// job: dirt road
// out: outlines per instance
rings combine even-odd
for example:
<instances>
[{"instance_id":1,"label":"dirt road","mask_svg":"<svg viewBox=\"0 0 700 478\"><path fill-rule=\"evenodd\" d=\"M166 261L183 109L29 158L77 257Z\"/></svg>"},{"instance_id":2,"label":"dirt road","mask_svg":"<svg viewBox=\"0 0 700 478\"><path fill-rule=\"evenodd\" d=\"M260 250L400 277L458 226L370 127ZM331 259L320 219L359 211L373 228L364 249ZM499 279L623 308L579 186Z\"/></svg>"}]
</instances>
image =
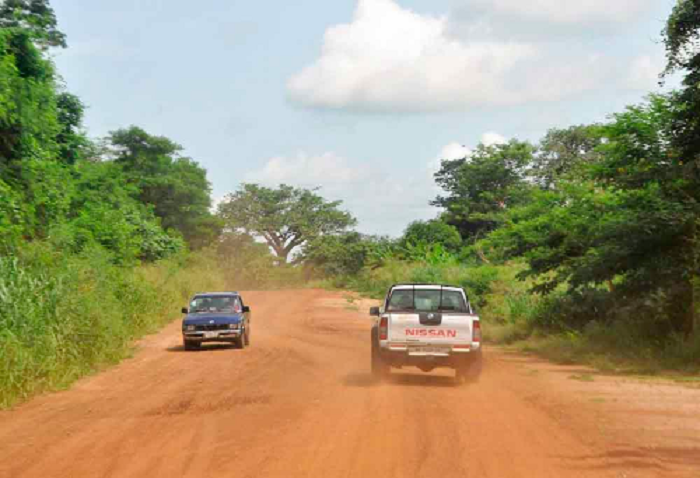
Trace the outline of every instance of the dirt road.
<instances>
[{"instance_id":1,"label":"dirt road","mask_svg":"<svg viewBox=\"0 0 700 478\"><path fill-rule=\"evenodd\" d=\"M286 291L246 294L255 316L251 348L242 351L219 347L184 353L181 347L179 324L175 323L157 335L145 339L135 357L106 372L82 381L70 391L40 397L14 410L0 413L0 478L107 477L498 477L700 477L700 390L668 384L645 384L630 380L593 376L498 351L487 352L485 373L479 386L454 386L450 370L443 373L398 372L388 384L374 385L369 376L369 317L338 294L319 291Z\"/></svg>"}]
</instances>

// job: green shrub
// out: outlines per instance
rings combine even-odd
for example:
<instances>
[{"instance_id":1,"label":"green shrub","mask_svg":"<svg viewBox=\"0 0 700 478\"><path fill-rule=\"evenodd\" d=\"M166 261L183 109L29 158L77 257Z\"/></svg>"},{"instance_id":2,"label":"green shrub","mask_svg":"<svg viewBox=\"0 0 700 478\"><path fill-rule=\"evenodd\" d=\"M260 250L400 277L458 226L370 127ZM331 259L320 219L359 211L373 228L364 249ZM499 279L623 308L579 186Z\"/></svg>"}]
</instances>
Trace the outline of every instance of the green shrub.
<instances>
[{"instance_id":1,"label":"green shrub","mask_svg":"<svg viewBox=\"0 0 700 478\"><path fill-rule=\"evenodd\" d=\"M204 253L190 256L178 256L168 260L134 269L115 265L109 252L99 246L92 247L77 255L65 255L45 243L26 245L12 257L0 257L0 341L0 406L8 406L43 390L61 388L106 364L114 363L127 355L135 339L151 332L177 317L179 309L194 291L224 289L225 281L213 258Z\"/></svg>"}]
</instances>

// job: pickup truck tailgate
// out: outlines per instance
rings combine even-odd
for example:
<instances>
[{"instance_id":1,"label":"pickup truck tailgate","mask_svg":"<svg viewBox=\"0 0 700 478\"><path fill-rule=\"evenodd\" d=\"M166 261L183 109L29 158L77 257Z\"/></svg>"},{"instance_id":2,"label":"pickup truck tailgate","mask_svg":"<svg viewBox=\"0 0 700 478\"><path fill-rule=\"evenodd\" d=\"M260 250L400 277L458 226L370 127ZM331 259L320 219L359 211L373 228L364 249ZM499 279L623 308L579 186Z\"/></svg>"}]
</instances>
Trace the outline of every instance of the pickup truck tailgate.
<instances>
[{"instance_id":1,"label":"pickup truck tailgate","mask_svg":"<svg viewBox=\"0 0 700 478\"><path fill-rule=\"evenodd\" d=\"M472 324L473 318L470 314L447 313L391 313L389 319L388 338L391 343L414 343L444 345L471 343L472 339Z\"/></svg>"}]
</instances>

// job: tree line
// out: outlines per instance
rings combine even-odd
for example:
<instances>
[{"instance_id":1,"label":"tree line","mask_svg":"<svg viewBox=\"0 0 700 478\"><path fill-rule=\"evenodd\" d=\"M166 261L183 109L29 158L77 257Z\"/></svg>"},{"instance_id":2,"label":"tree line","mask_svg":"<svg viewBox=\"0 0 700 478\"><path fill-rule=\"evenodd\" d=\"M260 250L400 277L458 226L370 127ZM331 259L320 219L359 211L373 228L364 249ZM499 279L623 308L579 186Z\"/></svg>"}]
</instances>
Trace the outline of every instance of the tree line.
<instances>
[{"instance_id":1,"label":"tree line","mask_svg":"<svg viewBox=\"0 0 700 478\"><path fill-rule=\"evenodd\" d=\"M67 47L48 0L6 0L0 7L0 241L5 255L29 241L48 241L62 251L76 253L96 245L110 252L116 264L156 261L187 249L217 248L221 255L239 262L261 257L264 267L297 267L312 276L352 277L383 266L389 259L457 262L464 265L526 263L518 278L528 281L536 294L562 293L578 310L567 317L568 325L584 327L587 321L619 318L616 311L627 310L627 317L652 317L650 329L660 336L691 334L698 329L697 306L700 283L699 207L700 195L700 7L692 0L678 0L662 34L669 59L665 74L683 74L682 87L668 94L655 94L600 123L552 129L537 143L514 139L504 144L480 145L465 158L444 162L434 179L444 192L432 202L442 211L437 220L410 224L402 238L371 237L352 231L357 221L339 202L325 200L319 191L283 185L276 188L247 183L231 194L212 213L211 186L204 171L176 142L132 126L116 130L100 141L90 139L83 126L84 104L63 87L49 55L50 49Z\"/></svg>"},{"instance_id":2,"label":"tree line","mask_svg":"<svg viewBox=\"0 0 700 478\"><path fill-rule=\"evenodd\" d=\"M83 126L85 107L79 98L65 89L49 55L50 49L67 47L66 36L58 29L56 17L47 0L6 0L0 7L0 243L6 255L27 241L45 240L68 252L77 253L94 245L106 248L119 263L129 264L135 261L151 261L166 257L186 248L198 249L212 243L221 229L220 220L211 213L211 186L206 177L206 171L190 158L183 156L181 146L167 138L152 135L140 128L133 126L114 131L102 140L90 140Z\"/></svg>"},{"instance_id":3,"label":"tree line","mask_svg":"<svg viewBox=\"0 0 700 478\"><path fill-rule=\"evenodd\" d=\"M548 296L556 292L569 306L559 319L568 327L585 327L587 323L624 320L661 340L672 335L690 336L699 332L698 301L700 294L700 50L700 6L692 0L678 0L662 34L669 62L661 78L674 72L683 75L682 87L669 93L649 95L645 101L614 114L605 122L552 129L537 143L514 139L504 144L480 145L465 158L444 162L434 179L444 192L432 202L443 211L437 220L411 224L399 240L340 232L353 224L352 219L336 217L331 228L300 240L304 232L282 212L292 189L265 190L251 184L232 196L222 206L226 223L233 228L263 235L282 259L286 259L292 246L304 246L299 256L306 264L336 277L357 275L366 269L380 267L387 257L409 261L417 259L439 261L449 257L464 265L525 263L518 278L531 284L532 293ZM269 213L260 215L253 213L237 214L250 199ZM272 216L283 221L284 228L267 220ZM251 216L266 218L249 222Z\"/></svg>"}]
</instances>

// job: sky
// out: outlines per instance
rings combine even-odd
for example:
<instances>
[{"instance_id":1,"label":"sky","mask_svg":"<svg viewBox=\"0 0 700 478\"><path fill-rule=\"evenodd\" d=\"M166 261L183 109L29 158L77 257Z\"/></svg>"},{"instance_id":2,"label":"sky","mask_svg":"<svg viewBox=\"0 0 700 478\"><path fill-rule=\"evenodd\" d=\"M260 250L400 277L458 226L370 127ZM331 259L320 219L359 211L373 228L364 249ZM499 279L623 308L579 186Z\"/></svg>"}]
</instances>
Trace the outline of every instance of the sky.
<instances>
[{"instance_id":1,"label":"sky","mask_svg":"<svg viewBox=\"0 0 700 478\"><path fill-rule=\"evenodd\" d=\"M247 182L317 188L325 198L344 201L342 206L358 218L360 232L398 236L411 221L435 218L440 211L429 204L440 192L432 179L442 160L463 158L480 142L494 144L514 138L536 142L551 128L601 121L659 89L659 75L665 65L660 33L675 1L671 0L302 0L287 2L267 0L52 0L61 28L68 36L69 48L52 53L67 89L80 96L87 106L86 128L90 136L100 138L119 128L137 124L152 134L167 136L183 146L186 154L206 168L217 201Z\"/></svg>"}]
</instances>

